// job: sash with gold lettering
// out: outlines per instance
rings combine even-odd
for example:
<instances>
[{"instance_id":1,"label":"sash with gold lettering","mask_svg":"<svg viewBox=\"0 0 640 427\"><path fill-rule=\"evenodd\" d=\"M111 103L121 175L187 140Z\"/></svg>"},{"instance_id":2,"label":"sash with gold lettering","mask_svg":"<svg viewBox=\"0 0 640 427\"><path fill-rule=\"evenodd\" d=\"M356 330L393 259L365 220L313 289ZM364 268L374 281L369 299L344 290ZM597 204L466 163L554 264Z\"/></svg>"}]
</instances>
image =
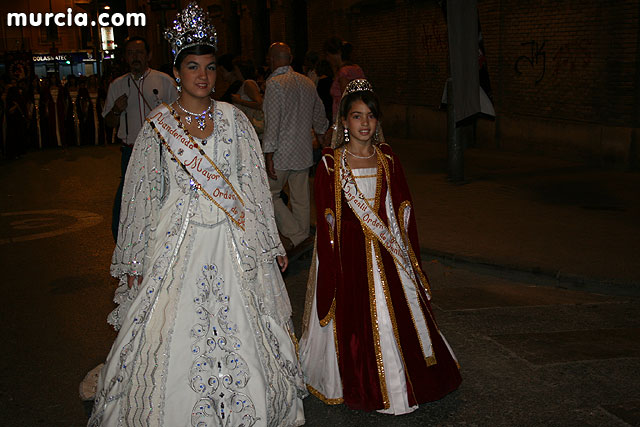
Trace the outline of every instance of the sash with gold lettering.
<instances>
[{"instance_id":1,"label":"sash with gold lettering","mask_svg":"<svg viewBox=\"0 0 640 427\"><path fill-rule=\"evenodd\" d=\"M168 105L164 104L147 120L171 155L182 167L205 197L211 201L225 213L231 221L244 230L245 220L245 213L243 200L230 182L204 150L183 127L182 123L174 116L174 112Z\"/></svg>"},{"instance_id":2,"label":"sash with gold lettering","mask_svg":"<svg viewBox=\"0 0 640 427\"><path fill-rule=\"evenodd\" d=\"M340 157L340 179L343 192L348 204L359 220L362 226L369 230L394 258L409 308L412 315L425 357L430 357L433 353L430 336L424 315L420 306L420 302L422 293L419 289L420 285L413 270L407 250L403 245L393 234L367 201L364 195L359 189L346 159L345 151L343 150ZM385 167L385 176L389 183L388 167ZM384 155L377 149L377 156ZM411 280L402 280L403 275ZM429 298L429 293L425 292ZM410 297L413 294L415 298Z\"/></svg>"}]
</instances>

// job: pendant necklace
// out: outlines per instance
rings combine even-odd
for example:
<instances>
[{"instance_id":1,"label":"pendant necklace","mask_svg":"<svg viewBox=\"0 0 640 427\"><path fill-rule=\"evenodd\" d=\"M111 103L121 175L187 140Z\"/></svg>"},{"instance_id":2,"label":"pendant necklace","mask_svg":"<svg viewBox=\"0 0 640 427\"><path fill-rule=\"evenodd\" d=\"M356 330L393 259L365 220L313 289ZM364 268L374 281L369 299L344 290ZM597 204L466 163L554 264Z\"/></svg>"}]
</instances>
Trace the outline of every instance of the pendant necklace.
<instances>
[{"instance_id":1,"label":"pendant necklace","mask_svg":"<svg viewBox=\"0 0 640 427\"><path fill-rule=\"evenodd\" d=\"M355 158L366 160L364 159L369 159L375 155L376 153L376 148L375 146L373 147L374 149L372 154L368 156L360 156L353 153L348 150L345 145L345 151L349 154Z\"/></svg>"},{"instance_id":2,"label":"pendant necklace","mask_svg":"<svg viewBox=\"0 0 640 427\"><path fill-rule=\"evenodd\" d=\"M179 100L176 100L177 105L187 114L184 118L187 124L191 124L192 120L192 116L196 120L198 129L204 131L206 127L206 118L213 120L213 113L211 109L213 105L213 99L210 104L202 113L198 114L199 113L194 113L186 109L180 104Z\"/></svg>"}]
</instances>

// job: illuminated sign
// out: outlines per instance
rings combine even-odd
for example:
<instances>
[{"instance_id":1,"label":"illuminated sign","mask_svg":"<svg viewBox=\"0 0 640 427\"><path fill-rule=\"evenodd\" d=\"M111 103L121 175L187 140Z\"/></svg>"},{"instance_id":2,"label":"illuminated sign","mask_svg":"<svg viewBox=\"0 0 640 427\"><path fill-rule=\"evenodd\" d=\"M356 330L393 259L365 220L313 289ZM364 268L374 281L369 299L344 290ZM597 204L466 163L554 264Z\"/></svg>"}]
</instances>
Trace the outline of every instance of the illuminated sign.
<instances>
[{"instance_id":1,"label":"illuminated sign","mask_svg":"<svg viewBox=\"0 0 640 427\"><path fill-rule=\"evenodd\" d=\"M70 61L70 55L61 54L59 55L33 55L32 58L34 62L41 62L62 61Z\"/></svg>"}]
</instances>

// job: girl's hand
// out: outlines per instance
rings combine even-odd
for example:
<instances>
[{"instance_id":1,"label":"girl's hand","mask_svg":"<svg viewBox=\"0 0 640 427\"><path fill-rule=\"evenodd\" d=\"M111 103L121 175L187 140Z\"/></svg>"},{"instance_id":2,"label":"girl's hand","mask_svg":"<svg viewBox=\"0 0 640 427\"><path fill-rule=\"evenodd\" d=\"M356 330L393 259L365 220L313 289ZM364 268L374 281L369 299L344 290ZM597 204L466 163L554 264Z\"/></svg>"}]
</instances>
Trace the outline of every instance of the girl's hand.
<instances>
[{"instance_id":1,"label":"girl's hand","mask_svg":"<svg viewBox=\"0 0 640 427\"><path fill-rule=\"evenodd\" d=\"M138 285L142 283L143 278L142 276L132 275L127 275L127 283L130 290L137 281L137 283Z\"/></svg>"},{"instance_id":2,"label":"girl's hand","mask_svg":"<svg viewBox=\"0 0 640 427\"><path fill-rule=\"evenodd\" d=\"M279 256L279 255L275 258L277 258L277 262L280 267L281 272L284 272L286 269L288 265L288 258L285 254L285 256Z\"/></svg>"}]
</instances>

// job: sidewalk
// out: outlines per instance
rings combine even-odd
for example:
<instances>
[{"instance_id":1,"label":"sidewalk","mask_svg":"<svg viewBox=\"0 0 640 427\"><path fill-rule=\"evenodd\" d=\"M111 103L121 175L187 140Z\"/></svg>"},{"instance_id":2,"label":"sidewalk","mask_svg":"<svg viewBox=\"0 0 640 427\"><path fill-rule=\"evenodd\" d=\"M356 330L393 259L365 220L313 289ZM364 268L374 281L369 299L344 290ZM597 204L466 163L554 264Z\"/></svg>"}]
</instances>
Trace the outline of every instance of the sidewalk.
<instances>
[{"instance_id":1,"label":"sidewalk","mask_svg":"<svg viewBox=\"0 0 640 427\"><path fill-rule=\"evenodd\" d=\"M401 159L412 191L423 255L439 257L520 272L532 273L587 287L599 287L607 291L626 294L640 294L640 173L609 170L578 163L525 154L481 149L469 149L464 153L466 182L461 185L450 184L446 178L446 143L420 140L390 139L392 147Z\"/></svg>"}]
</instances>

